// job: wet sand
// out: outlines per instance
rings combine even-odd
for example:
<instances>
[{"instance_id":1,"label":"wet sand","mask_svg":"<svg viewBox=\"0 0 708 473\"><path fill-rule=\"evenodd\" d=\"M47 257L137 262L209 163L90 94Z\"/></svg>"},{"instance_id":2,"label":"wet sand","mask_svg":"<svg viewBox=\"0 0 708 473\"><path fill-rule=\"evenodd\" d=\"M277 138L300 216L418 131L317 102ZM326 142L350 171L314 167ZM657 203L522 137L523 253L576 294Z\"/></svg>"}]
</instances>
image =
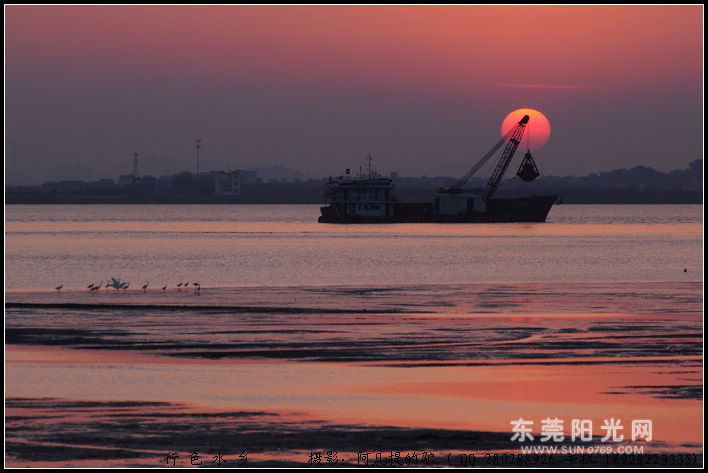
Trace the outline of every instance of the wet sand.
<instances>
[{"instance_id":1,"label":"wet sand","mask_svg":"<svg viewBox=\"0 0 708 473\"><path fill-rule=\"evenodd\" d=\"M205 288L198 296L194 291L102 292L6 292L6 465L11 466L158 466L168 452L178 452L177 466L189 466L192 451L202 452L205 463L220 451L233 467L245 451L250 466L307 465L311 452L338 452L339 466L357 465L357 452L410 453L434 452L437 466L446 466L449 454L519 453L520 442L512 442L511 419L533 419L536 435L544 418L593 420L593 441L579 445L611 445L601 441L603 419L621 418L628 430L632 419L652 419L654 440L620 444L643 446L645 453L694 454L702 465L702 283L581 283L424 285L387 287L347 287ZM557 454L557 465L574 460Z\"/></svg>"}]
</instances>

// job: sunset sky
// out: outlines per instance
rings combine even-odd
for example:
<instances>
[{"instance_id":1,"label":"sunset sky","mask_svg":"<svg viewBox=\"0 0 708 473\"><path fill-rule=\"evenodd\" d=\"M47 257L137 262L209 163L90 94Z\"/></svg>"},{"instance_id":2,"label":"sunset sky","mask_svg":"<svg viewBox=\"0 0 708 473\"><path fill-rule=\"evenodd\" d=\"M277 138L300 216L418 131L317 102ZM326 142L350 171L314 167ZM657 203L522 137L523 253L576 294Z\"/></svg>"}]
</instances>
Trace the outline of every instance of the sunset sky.
<instances>
[{"instance_id":1,"label":"sunset sky","mask_svg":"<svg viewBox=\"0 0 708 473\"><path fill-rule=\"evenodd\" d=\"M703 101L703 6L684 6L87 6L5 6L6 183L36 184L51 179L96 179L130 173L132 152L139 152L141 173L162 175L195 169L194 137L203 138L201 170L280 165L295 168L316 179L364 164L364 156L371 150L377 169L408 175L462 175L499 139L501 122L517 108L535 108L547 116L553 130L549 142L533 154L542 174L576 175L646 164L662 171L686 167L688 162L702 157Z\"/></svg>"}]
</instances>

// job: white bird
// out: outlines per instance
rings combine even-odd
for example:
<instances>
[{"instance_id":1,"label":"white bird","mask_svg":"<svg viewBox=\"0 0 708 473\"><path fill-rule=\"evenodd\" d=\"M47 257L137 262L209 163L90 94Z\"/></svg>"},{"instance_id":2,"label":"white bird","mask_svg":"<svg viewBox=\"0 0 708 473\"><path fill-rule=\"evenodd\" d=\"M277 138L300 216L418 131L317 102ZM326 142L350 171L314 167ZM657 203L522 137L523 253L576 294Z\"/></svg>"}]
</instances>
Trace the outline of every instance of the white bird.
<instances>
[{"instance_id":1,"label":"white bird","mask_svg":"<svg viewBox=\"0 0 708 473\"><path fill-rule=\"evenodd\" d=\"M178 288L181 288L182 286L182 282L179 282L177 285Z\"/></svg>"},{"instance_id":2,"label":"white bird","mask_svg":"<svg viewBox=\"0 0 708 473\"><path fill-rule=\"evenodd\" d=\"M91 289L91 291L98 291L103 285L103 281L101 281L98 285L94 285Z\"/></svg>"},{"instance_id":3,"label":"white bird","mask_svg":"<svg viewBox=\"0 0 708 473\"><path fill-rule=\"evenodd\" d=\"M57 291L58 293L63 287L63 283L61 284L55 288Z\"/></svg>"},{"instance_id":4,"label":"white bird","mask_svg":"<svg viewBox=\"0 0 708 473\"><path fill-rule=\"evenodd\" d=\"M146 292L146 290L149 284L149 281L147 281L142 287L143 291Z\"/></svg>"}]
</instances>

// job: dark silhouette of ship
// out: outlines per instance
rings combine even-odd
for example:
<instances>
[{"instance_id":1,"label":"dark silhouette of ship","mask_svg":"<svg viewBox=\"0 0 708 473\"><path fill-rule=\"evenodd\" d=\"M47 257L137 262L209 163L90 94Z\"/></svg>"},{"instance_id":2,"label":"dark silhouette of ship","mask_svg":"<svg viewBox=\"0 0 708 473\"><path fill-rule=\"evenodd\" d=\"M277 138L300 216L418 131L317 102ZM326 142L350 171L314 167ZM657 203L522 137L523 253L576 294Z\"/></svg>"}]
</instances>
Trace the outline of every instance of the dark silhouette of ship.
<instances>
[{"instance_id":1,"label":"dark silhouette of ship","mask_svg":"<svg viewBox=\"0 0 708 473\"><path fill-rule=\"evenodd\" d=\"M451 187L440 188L431 202L399 202L395 195L395 186L392 179L378 176L371 169L371 155L368 156L369 166L368 175L352 176L349 169L341 176L325 184L325 196L330 204L321 208L320 223L489 223L512 222L544 222L553 204L558 200L558 196L552 195L493 199L493 195L498 188L523 136L529 117L525 116L497 142L482 159ZM504 145L501 156L491 176L484 187L469 190L462 188L469 180ZM540 176L530 151L525 156L516 175L528 182Z\"/></svg>"}]
</instances>

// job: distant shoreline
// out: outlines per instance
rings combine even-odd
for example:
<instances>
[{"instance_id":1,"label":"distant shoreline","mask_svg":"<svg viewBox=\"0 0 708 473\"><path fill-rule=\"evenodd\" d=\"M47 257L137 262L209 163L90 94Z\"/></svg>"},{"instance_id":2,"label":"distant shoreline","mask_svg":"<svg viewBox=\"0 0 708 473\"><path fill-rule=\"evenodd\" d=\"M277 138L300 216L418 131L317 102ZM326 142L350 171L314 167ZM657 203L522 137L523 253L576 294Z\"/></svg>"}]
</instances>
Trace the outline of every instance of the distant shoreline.
<instances>
[{"instance_id":1,"label":"distant shoreline","mask_svg":"<svg viewBox=\"0 0 708 473\"><path fill-rule=\"evenodd\" d=\"M269 204L325 204L324 188L327 179L284 181L270 180L266 182L254 175L240 180L236 187L231 183L230 193L226 194L222 181L218 186L214 176L185 173L161 178L125 176L133 179L130 184L116 184L113 180L105 179L96 182L72 181L48 182L39 186L5 186L5 204ZM558 195L563 204L703 204L702 158L689 163L687 169L679 169L666 173L643 166L592 174L582 177L542 177L530 184L517 178L507 179L495 194L495 198L516 198L537 195ZM401 202L432 202L437 189L453 185L457 180L451 177L394 177L393 182L396 187L396 197ZM470 188L484 184L480 181L469 183Z\"/></svg>"}]
</instances>

